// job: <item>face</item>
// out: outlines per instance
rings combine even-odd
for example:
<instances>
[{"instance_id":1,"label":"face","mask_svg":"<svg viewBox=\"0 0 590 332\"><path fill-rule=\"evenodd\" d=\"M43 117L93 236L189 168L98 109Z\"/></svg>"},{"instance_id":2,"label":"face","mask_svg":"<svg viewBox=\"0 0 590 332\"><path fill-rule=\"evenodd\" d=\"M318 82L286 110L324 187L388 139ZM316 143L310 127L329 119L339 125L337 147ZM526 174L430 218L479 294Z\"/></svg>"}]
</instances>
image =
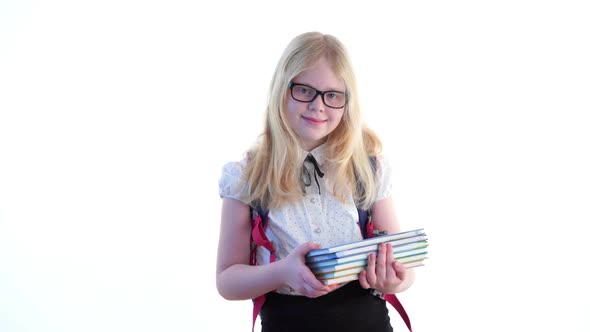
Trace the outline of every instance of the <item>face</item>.
<instances>
[{"instance_id":1,"label":"face","mask_svg":"<svg viewBox=\"0 0 590 332\"><path fill-rule=\"evenodd\" d=\"M331 108L325 105L321 95L317 95L313 101L308 103L295 100L292 96L290 89L287 89L287 122L299 137L306 151L310 151L317 147L326 141L327 137L339 124L343 116L344 108ZM333 72L330 64L323 56L314 66L303 72L292 80L292 82L305 85L321 91L334 91L345 92L345 86L344 81ZM327 100L329 95L325 95Z\"/></svg>"}]
</instances>

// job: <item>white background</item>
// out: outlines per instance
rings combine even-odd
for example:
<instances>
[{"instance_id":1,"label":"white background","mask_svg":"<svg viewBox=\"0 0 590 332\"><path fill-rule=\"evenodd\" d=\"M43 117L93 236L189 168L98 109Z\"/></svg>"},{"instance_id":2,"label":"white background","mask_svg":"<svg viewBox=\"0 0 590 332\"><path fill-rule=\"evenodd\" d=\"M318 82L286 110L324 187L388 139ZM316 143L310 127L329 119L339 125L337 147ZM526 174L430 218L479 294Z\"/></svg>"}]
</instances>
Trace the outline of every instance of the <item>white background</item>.
<instances>
[{"instance_id":1,"label":"white background","mask_svg":"<svg viewBox=\"0 0 590 332\"><path fill-rule=\"evenodd\" d=\"M251 303L225 301L215 292L214 273L220 206L217 183L223 163L238 159L260 131L265 99L273 69L286 44L297 34L314 29L337 36L348 46L357 74L366 119L381 137L395 168L395 200L403 229L425 227L431 244L429 261L418 270L415 285L400 297L413 320L414 331L590 331L586 233L590 221L589 102L590 80L590 12L583 1L405 1L401 2L345 1L221 1L206 5L195 1L0 1L0 332L159 331L249 331ZM397 315L392 315L396 331L406 331Z\"/></svg>"}]
</instances>

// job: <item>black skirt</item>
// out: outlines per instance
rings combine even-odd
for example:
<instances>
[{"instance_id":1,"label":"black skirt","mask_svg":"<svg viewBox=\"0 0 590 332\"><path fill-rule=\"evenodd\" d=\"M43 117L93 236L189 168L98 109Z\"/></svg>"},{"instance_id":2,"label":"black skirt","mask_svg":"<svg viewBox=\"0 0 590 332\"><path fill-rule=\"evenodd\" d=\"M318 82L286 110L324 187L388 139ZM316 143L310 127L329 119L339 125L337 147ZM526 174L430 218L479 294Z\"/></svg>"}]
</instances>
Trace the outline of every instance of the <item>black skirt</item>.
<instances>
[{"instance_id":1,"label":"black skirt","mask_svg":"<svg viewBox=\"0 0 590 332\"><path fill-rule=\"evenodd\" d=\"M354 281L326 295L316 298L310 298L302 296L295 296L272 293L266 294L266 301L261 310L261 323L263 332L315 331L328 332L332 331L343 332L349 331L360 332L392 332L388 310L384 300L371 294L369 290L363 289L358 282Z\"/></svg>"}]
</instances>

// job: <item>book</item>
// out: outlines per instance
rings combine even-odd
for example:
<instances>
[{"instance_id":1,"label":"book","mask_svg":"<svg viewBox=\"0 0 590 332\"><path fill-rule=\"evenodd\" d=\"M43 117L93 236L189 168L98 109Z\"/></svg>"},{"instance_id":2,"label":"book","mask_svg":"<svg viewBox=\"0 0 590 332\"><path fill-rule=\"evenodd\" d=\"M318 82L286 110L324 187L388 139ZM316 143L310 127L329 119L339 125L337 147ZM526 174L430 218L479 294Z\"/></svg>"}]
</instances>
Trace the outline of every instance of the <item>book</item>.
<instances>
[{"instance_id":1,"label":"book","mask_svg":"<svg viewBox=\"0 0 590 332\"><path fill-rule=\"evenodd\" d=\"M366 259L370 253L375 251L366 251L361 253L343 257L338 257L331 259L307 262L308 267L311 269L328 266L356 261ZM410 255L417 250L424 249L424 250L428 247L428 243L424 239L424 241L413 242L408 244L400 245L393 247L393 251L395 259L405 256Z\"/></svg>"},{"instance_id":2,"label":"book","mask_svg":"<svg viewBox=\"0 0 590 332\"><path fill-rule=\"evenodd\" d=\"M312 271L315 274L338 271L354 267L365 266L368 264L368 255L371 253L367 253L351 257L357 257L356 259L344 262L338 260L338 259L326 261L321 262L316 265L307 265ZM408 251L397 254L394 253L394 259L402 263L408 261L412 261L418 259L423 256L425 256L427 252L427 248L420 248Z\"/></svg>"},{"instance_id":3,"label":"book","mask_svg":"<svg viewBox=\"0 0 590 332\"><path fill-rule=\"evenodd\" d=\"M390 243L392 246L394 259L402 264L407 268L411 268L423 266L428 253L428 241L425 233L423 229L417 229L411 231L382 235L367 239L342 244L331 247L312 250L306 255L306 264L318 279L327 285L357 280L360 272L365 269L368 263L368 256L372 253L378 254L378 244L385 243Z\"/></svg>"},{"instance_id":4,"label":"book","mask_svg":"<svg viewBox=\"0 0 590 332\"><path fill-rule=\"evenodd\" d=\"M406 264L411 263L420 262L427 258L427 253L425 252L426 253L422 253L414 255L403 257L396 260L405 266Z\"/></svg>"},{"instance_id":5,"label":"book","mask_svg":"<svg viewBox=\"0 0 590 332\"><path fill-rule=\"evenodd\" d=\"M354 242L354 246L340 251L331 252L327 252L319 255L311 252L314 251L325 250L323 249L316 249L309 252L305 259L307 263L314 262L318 262L331 259L345 257L365 253L376 252L380 243L390 243L394 248L401 245L427 241L426 235L419 235L415 236L409 237L388 241L387 238L378 239L382 241L372 241L367 245L361 241L359 242Z\"/></svg>"},{"instance_id":6,"label":"book","mask_svg":"<svg viewBox=\"0 0 590 332\"><path fill-rule=\"evenodd\" d=\"M333 278L320 279L324 285L329 285L342 283L357 280L359 279L359 275L360 274L356 273L355 274L351 274L339 277ZM405 264L403 265L407 268L412 268L421 266L425 265L421 262L416 262L412 263Z\"/></svg>"},{"instance_id":7,"label":"book","mask_svg":"<svg viewBox=\"0 0 590 332\"><path fill-rule=\"evenodd\" d=\"M357 274L364 270L364 266L360 266L358 267L354 267L342 270L332 272L322 273L315 276L320 280L327 279L331 279L352 274Z\"/></svg>"},{"instance_id":8,"label":"book","mask_svg":"<svg viewBox=\"0 0 590 332\"><path fill-rule=\"evenodd\" d=\"M409 231L390 234L381 235L370 238L343 244L331 247L311 250L306 256L309 257L317 256L332 253L339 252L344 250L356 248L385 242L389 242L400 239L408 238L425 234L423 229L418 229Z\"/></svg>"}]
</instances>

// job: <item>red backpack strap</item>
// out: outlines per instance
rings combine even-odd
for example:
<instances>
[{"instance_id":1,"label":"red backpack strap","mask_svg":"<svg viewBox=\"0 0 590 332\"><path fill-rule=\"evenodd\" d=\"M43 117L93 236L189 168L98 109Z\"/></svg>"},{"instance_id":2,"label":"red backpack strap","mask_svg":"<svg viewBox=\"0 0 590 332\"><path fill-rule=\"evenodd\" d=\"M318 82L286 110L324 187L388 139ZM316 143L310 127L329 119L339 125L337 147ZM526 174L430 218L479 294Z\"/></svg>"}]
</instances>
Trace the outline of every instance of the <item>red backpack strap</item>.
<instances>
[{"instance_id":1,"label":"red backpack strap","mask_svg":"<svg viewBox=\"0 0 590 332\"><path fill-rule=\"evenodd\" d=\"M275 257L274 248L271 241L266 236L264 224L259 214L253 222L252 229L252 238L254 246L261 246L265 248L270 251L271 255L271 261L274 261L274 255Z\"/></svg>"},{"instance_id":2,"label":"red backpack strap","mask_svg":"<svg viewBox=\"0 0 590 332\"><path fill-rule=\"evenodd\" d=\"M256 258L256 249L259 245L270 251L270 263L274 262L276 259L275 250L273 245L266 235L265 229L268 211L263 210L258 204L256 207L252 208L252 217L251 221L252 225L251 240L250 265L257 265ZM266 299L265 293L253 299L252 329L253 332L254 332L255 324L257 318Z\"/></svg>"},{"instance_id":3,"label":"red backpack strap","mask_svg":"<svg viewBox=\"0 0 590 332\"><path fill-rule=\"evenodd\" d=\"M409 331L412 332L411 323L409 317L406 312L403 306L395 294L384 294L384 299L394 307L401 317L406 325Z\"/></svg>"},{"instance_id":4,"label":"red backpack strap","mask_svg":"<svg viewBox=\"0 0 590 332\"><path fill-rule=\"evenodd\" d=\"M254 332L255 324L257 318L266 299L265 295L260 295L262 296L256 297L253 301L253 307L252 326L252 332Z\"/></svg>"},{"instance_id":5,"label":"red backpack strap","mask_svg":"<svg viewBox=\"0 0 590 332\"><path fill-rule=\"evenodd\" d=\"M411 323L408 315L403 306L395 294L383 294L382 297L395 308L398 313L403 320L407 327L410 332L412 332ZM364 238L369 238L374 236L375 232L373 223L371 219L370 211L363 211L363 215L359 209L359 218L367 218L364 220L359 220L360 224L365 226L365 231ZM375 292L380 293L376 289Z\"/></svg>"}]
</instances>

